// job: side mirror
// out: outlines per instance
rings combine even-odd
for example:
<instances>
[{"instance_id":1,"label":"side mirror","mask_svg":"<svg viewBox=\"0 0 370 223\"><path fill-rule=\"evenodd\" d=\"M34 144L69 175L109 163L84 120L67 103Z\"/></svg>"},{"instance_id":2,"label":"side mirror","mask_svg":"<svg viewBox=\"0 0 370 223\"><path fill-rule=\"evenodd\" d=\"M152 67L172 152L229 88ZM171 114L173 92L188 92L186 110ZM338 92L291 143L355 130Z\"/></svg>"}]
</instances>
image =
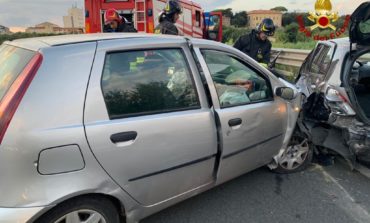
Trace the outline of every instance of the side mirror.
<instances>
[{"instance_id":1,"label":"side mirror","mask_svg":"<svg viewBox=\"0 0 370 223\"><path fill-rule=\"evenodd\" d=\"M288 87L280 87L276 89L275 92L276 95L286 100L293 100L295 97L295 93L293 89Z\"/></svg>"}]
</instances>

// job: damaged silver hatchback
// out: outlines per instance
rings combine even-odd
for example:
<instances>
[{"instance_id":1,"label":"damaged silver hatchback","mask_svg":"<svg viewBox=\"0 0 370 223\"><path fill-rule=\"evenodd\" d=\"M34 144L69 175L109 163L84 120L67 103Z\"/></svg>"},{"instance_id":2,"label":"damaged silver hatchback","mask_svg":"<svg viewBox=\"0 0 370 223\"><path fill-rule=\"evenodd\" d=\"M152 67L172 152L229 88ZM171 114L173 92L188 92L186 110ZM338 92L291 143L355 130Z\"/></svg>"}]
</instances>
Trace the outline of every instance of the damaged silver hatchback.
<instances>
[{"instance_id":1,"label":"damaged silver hatchback","mask_svg":"<svg viewBox=\"0 0 370 223\"><path fill-rule=\"evenodd\" d=\"M303 104L300 118L298 122L299 130L307 136L306 140L313 146L316 153L325 154L338 154L345 158L353 169L359 164L370 166L370 2L366 2L359 6L351 16L352 23L350 29L350 38L339 39L319 42L316 47L307 58L302 66L297 80L296 85L303 94L305 103Z\"/></svg>"}]
</instances>

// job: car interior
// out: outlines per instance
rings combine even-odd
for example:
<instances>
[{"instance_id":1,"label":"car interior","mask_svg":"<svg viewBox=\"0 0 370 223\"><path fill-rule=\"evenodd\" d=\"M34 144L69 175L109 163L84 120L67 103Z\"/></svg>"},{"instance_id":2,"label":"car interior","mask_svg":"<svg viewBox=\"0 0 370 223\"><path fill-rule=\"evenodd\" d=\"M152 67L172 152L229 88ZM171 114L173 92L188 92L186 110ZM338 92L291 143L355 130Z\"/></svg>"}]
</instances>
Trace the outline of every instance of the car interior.
<instances>
[{"instance_id":1,"label":"car interior","mask_svg":"<svg viewBox=\"0 0 370 223\"><path fill-rule=\"evenodd\" d=\"M193 105L198 105L198 99L190 78L190 74L183 57L179 51L175 50L157 50L153 51L140 51L112 53L107 55L103 72L102 81L102 89L107 102L113 104L110 106L115 108L115 113L134 113L135 111L156 110L187 107Z\"/></svg>"},{"instance_id":2,"label":"car interior","mask_svg":"<svg viewBox=\"0 0 370 223\"><path fill-rule=\"evenodd\" d=\"M244 70L239 69L234 67L229 66L224 69L212 75L214 81L216 85L217 91L219 95L223 94L225 90L233 88L242 88L241 83L248 81L252 82L252 88L250 93L248 94L251 101L256 101L261 100L266 98L266 91L267 87L266 85L266 81L253 73L250 73ZM208 66L213 66L212 64Z\"/></svg>"},{"instance_id":3,"label":"car interior","mask_svg":"<svg viewBox=\"0 0 370 223\"><path fill-rule=\"evenodd\" d=\"M370 54L365 54L358 59L354 65L352 71L351 84L355 93L358 102L363 111L368 118L370 118Z\"/></svg>"},{"instance_id":4,"label":"car interior","mask_svg":"<svg viewBox=\"0 0 370 223\"><path fill-rule=\"evenodd\" d=\"M267 82L254 71L234 58L229 56L210 51L204 51L203 55L205 58L213 80L220 102L221 106L231 106L241 104L257 102L271 97L268 90Z\"/></svg>"}]
</instances>

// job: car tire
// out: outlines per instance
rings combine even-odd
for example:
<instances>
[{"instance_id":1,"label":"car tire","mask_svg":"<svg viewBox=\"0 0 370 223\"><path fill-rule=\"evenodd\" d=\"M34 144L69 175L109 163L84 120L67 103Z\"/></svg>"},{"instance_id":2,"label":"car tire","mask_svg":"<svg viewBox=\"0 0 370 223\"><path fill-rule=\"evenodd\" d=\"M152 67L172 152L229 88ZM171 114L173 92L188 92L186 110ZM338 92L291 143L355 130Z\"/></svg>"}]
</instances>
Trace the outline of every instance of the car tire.
<instances>
[{"instance_id":1,"label":"car tire","mask_svg":"<svg viewBox=\"0 0 370 223\"><path fill-rule=\"evenodd\" d=\"M279 158L278 167L272 171L282 174L287 174L299 172L304 170L312 163L313 155L313 146L308 140L307 136L300 132L300 131L296 130L293 134L287 149Z\"/></svg>"},{"instance_id":2,"label":"car tire","mask_svg":"<svg viewBox=\"0 0 370 223\"><path fill-rule=\"evenodd\" d=\"M102 197L79 197L60 204L55 207L45 214L42 217L35 221L35 223L59 223L70 222L75 223L88 222L111 223L117 223L121 222L119 213L116 206L109 199ZM69 218L68 221L65 219Z\"/></svg>"}]
</instances>

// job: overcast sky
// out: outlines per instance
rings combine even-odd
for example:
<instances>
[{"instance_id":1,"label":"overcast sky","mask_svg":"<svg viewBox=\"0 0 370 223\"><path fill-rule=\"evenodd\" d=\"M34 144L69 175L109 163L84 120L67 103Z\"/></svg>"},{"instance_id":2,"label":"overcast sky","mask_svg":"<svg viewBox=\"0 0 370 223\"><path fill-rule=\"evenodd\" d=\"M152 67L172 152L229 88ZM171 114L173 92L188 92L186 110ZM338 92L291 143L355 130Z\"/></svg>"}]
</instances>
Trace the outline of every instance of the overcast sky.
<instances>
[{"instance_id":1,"label":"overcast sky","mask_svg":"<svg viewBox=\"0 0 370 223\"><path fill-rule=\"evenodd\" d=\"M67 10L74 4L81 8L83 7L84 1L82 0L0 0L0 24L9 27L26 27L33 26L36 24L47 21L63 26L63 15L67 15ZM205 10L212 10L220 8L231 8L235 11L244 11L259 9L270 9L276 6L284 6L290 11L313 11L314 9L315 0L192 0L202 5ZM342 14L349 14L365 0L331 0L333 6L333 10L341 13Z\"/></svg>"}]
</instances>

